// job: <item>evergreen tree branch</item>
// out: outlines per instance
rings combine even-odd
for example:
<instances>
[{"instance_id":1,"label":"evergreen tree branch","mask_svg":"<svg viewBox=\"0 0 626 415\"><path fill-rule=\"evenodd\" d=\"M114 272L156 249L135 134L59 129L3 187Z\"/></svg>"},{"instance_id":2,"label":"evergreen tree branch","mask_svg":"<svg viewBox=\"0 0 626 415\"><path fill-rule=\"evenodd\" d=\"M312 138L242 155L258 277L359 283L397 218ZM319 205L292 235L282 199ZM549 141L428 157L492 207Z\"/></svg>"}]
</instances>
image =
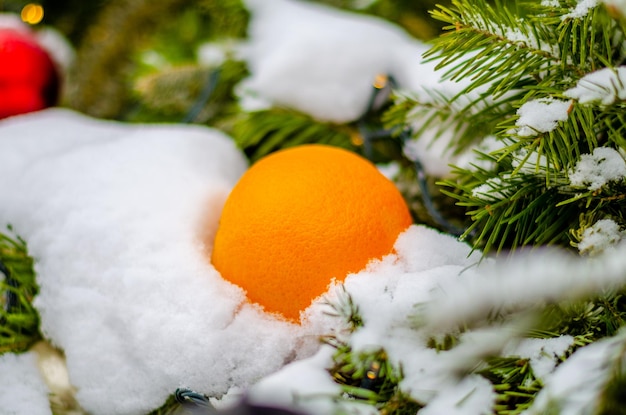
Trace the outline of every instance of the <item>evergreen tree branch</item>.
<instances>
[{"instance_id":1,"label":"evergreen tree branch","mask_svg":"<svg viewBox=\"0 0 626 415\"><path fill-rule=\"evenodd\" d=\"M38 290L33 269L33 259L28 256L25 242L18 238L13 238L0 232L0 262L2 266L0 274L0 355L7 352L19 352L24 351L40 338L39 327L39 315L31 303Z\"/></svg>"}]
</instances>

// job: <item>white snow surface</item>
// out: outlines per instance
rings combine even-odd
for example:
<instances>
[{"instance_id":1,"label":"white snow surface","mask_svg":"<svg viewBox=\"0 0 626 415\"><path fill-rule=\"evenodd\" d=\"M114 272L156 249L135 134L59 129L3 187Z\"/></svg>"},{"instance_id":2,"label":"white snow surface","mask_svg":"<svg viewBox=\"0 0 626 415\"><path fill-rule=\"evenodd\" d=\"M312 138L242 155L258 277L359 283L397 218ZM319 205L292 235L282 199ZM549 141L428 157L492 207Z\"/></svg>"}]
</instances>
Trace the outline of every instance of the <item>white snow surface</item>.
<instances>
[{"instance_id":1,"label":"white snow surface","mask_svg":"<svg viewBox=\"0 0 626 415\"><path fill-rule=\"evenodd\" d=\"M3 415L52 415L48 398L49 390L37 367L37 356L33 353L26 353L18 355L7 353L0 356L0 413Z\"/></svg>"},{"instance_id":2,"label":"white snow surface","mask_svg":"<svg viewBox=\"0 0 626 415\"><path fill-rule=\"evenodd\" d=\"M577 100L582 104L593 103L598 102L603 105L611 105L617 100L626 100L626 66L620 66L616 68L604 68L590 73L586 75L578 81L576 86L565 91L564 95Z\"/></svg>"},{"instance_id":3,"label":"white snow surface","mask_svg":"<svg viewBox=\"0 0 626 415\"><path fill-rule=\"evenodd\" d=\"M224 199L247 165L242 155L224 134L206 127L173 125L132 125L92 119L69 110L51 109L3 120L0 128L0 222L12 224L16 232L26 240L34 259L40 292L35 301L44 335L65 352L69 375L82 408L94 414L143 414L160 406L177 387L186 387L217 397L235 388L245 388L283 367L286 363L313 355L319 347L318 335L342 331L340 320L327 316L324 298L337 299L343 291L335 284L304 312L301 326L279 320L246 301L242 290L223 280L207 259ZM384 347L395 364L401 363L416 374L403 385L409 391L433 385L442 390L459 383L450 370L434 379L431 374L441 372L442 359L431 365L432 349L413 354L415 343L424 344L404 322L413 311L415 303L427 301L435 287L444 281L456 282L465 268L478 261L478 252L471 255L468 245L423 226L412 226L397 239L394 253L373 262L362 272L346 276L345 287L355 300L368 327L352 336L354 350ZM313 365L304 361L298 366L316 370L320 390L335 390L320 361ZM276 382L274 395L287 394L298 382ZM295 377L299 371L288 366L284 368Z\"/></svg>"},{"instance_id":4,"label":"white snow surface","mask_svg":"<svg viewBox=\"0 0 626 415\"><path fill-rule=\"evenodd\" d=\"M282 366L285 361L307 351L305 329L276 320L244 302L243 291L224 281L209 263L202 242L215 231L223 200L246 166L245 158L221 132L201 127L130 125L94 120L66 110L56 109L3 120L0 128L0 223L10 223L27 242L34 257L40 293L34 302L40 313L42 333L65 351L71 381L78 389L77 399L88 412L96 414L124 414L145 413L161 405L177 386L185 386L216 395L226 392L230 384L246 385Z\"/></svg>"},{"instance_id":5,"label":"white snow surface","mask_svg":"<svg viewBox=\"0 0 626 415\"><path fill-rule=\"evenodd\" d=\"M421 54L427 50L425 44L413 39L400 28L382 19L343 11L322 5L293 0L246 0L246 4L252 14L249 30L249 43L242 50L243 57L247 60L251 74L240 86L243 107L250 109L259 109L273 105L290 107L311 115L321 120L343 123L355 120L364 113L373 90L374 80L378 74L393 75L401 86L412 85L418 77L420 84L428 84L435 77L431 66L419 69Z\"/></svg>"},{"instance_id":6,"label":"white snow surface","mask_svg":"<svg viewBox=\"0 0 626 415\"><path fill-rule=\"evenodd\" d=\"M621 154L617 151L608 147L598 147L593 150L592 154L583 154L573 170L568 173L569 180L572 186L586 187L590 190L595 191L611 181L623 180L626 176L626 162Z\"/></svg>"},{"instance_id":7,"label":"white snow surface","mask_svg":"<svg viewBox=\"0 0 626 415\"><path fill-rule=\"evenodd\" d=\"M428 346L428 341L498 311L507 314L548 301L571 300L624 285L625 256L602 253L591 261L552 251L541 251L502 262L483 259L466 244L423 226L412 226L398 237L393 253L372 262L361 272L348 275L343 285L334 284L304 312L301 326L279 320L246 301L242 290L224 281L206 258L224 199L246 166L244 158L224 134L204 127L173 125L132 125L95 120L67 110L52 109L0 121L0 223L10 223L26 241L35 260L40 293L35 301L44 335L65 352L70 380L77 389L77 401L91 414L144 414L160 406L177 387L187 387L217 398L225 394L224 404L245 394L255 402L300 407L312 415L329 413L339 389L327 373L333 349L319 345L318 335L332 333L349 343L355 353L384 350L391 364L405 373L399 387L433 413L488 414L495 395L485 380L468 374L486 356L516 353L531 360L531 364L561 400L568 390L558 388L570 365L553 366L572 342L569 337L539 341L518 340L526 331L523 318L462 333L455 348L439 352ZM365 324L349 334L340 320L327 315L326 299L338 305L348 292ZM13 367L5 372L33 373L14 362L29 358L7 354L0 361L0 367ZM356 403L343 404L348 413L371 414L374 408ZM23 393L33 393L32 403L46 395L34 382Z\"/></svg>"},{"instance_id":8,"label":"white snow surface","mask_svg":"<svg viewBox=\"0 0 626 415\"><path fill-rule=\"evenodd\" d=\"M564 101L551 98L543 98L528 101L519 108L517 112L519 117L515 124L518 126L517 134L523 137L534 136L554 130L557 126L559 121L566 121L568 118L568 111L573 101Z\"/></svg>"}]
</instances>

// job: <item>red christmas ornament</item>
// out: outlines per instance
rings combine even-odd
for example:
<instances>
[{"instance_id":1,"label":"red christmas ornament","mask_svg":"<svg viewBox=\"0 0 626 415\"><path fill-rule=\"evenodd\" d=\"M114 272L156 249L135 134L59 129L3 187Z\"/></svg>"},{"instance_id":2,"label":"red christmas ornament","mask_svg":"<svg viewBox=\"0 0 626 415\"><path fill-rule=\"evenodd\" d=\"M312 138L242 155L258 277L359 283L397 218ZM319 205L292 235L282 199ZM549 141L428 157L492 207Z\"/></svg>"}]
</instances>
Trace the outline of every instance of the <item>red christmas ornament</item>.
<instances>
[{"instance_id":1,"label":"red christmas ornament","mask_svg":"<svg viewBox=\"0 0 626 415\"><path fill-rule=\"evenodd\" d=\"M34 36L27 32L10 28L0 28L0 119L15 115L40 110L55 105L58 99L60 82L59 73L54 63L49 55L37 41Z\"/></svg>"}]
</instances>

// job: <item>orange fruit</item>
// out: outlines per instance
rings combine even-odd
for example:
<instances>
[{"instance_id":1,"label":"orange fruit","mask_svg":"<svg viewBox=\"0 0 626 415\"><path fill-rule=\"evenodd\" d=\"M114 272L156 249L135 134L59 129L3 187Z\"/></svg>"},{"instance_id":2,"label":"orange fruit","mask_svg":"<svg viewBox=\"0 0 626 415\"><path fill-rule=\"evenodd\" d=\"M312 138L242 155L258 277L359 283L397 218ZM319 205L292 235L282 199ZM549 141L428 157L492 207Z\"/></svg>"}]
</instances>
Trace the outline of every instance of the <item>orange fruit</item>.
<instances>
[{"instance_id":1,"label":"orange fruit","mask_svg":"<svg viewBox=\"0 0 626 415\"><path fill-rule=\"evenodd\" d=\"M346 150L324 145L304 145L272 153L252 165L232 190L224 205L213 246L211 261L224 278L246 290L249 300L264 307L267 312L278 313L290 320L298 320L301 311L327 290L332 279L343 281L347 274L361 271L371 259L379 258L391 252L398 235L412 223L410 212L403 198L393 183L385 177L367 160Z\"/></svg>"}]
</instances>

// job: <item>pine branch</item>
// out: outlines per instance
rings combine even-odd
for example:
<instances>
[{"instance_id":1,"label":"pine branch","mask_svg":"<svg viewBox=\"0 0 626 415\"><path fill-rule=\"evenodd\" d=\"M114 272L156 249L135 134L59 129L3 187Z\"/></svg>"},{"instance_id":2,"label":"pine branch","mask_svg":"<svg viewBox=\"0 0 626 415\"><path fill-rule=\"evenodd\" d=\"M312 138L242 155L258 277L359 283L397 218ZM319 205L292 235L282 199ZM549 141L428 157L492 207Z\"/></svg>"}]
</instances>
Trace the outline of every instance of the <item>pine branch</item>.
<instances>
[{"instance_id":1,"label":"pine branch","mask_svg":"<svg viewBox=\"0 0 626 415\"><path fill-rule=\"evenodd\" d=\"M417 140L429 130L454 135L451 144L456 152L461 152L488 136L495 136L500 147L481 157L495 166L488 171L476 168L455 170L454 178L443 181L444 192L465 209L472 223L464 236L486 253L529 245L534 246L548 244L570 245L570 235L581 234L590 219L615 218L620 225L626 226L621 209L626 190L619 180L591 189L570 185L570 175L584 155L593 153L597 147L626 148L626 118L624 114L624 72L613 71L609 84L606 80L597 85L585 78L594 71L624 63L626 54L622 46L626 40L623 24L612 17L603 5L589 5L588 10L576 0L562 0L558 8L545 2L496 2L454 0L449 8L441 6L431 15L447 24L444 33L425 56L435 61L443 79L462 80L468 85L453 97L443 91L430 91L426 94L398 94L394 105L386 114L387 125L399 130L412 126ZM597 99L579 99L576 93L581 82ZM541 121L544 113L555 117Z\"/></svg>"},{"instance_id":2,"label":"pine branch","mask_svg":"<svg viewBox=\"0 0 626 415\"><path fill-rule=\"evenodd\" d=\"M434 18L448 23L447 32L436 41L433 47L425 56L438 62L438 69L453 66L443 75L443 79L471 79L471 83L459 96L467 93L483 85L489 85L487 92L496 98L506 92L541 79L546 67L558 64L568 71L582 74L578 68L569 64L563 64L554 43L554 36L542 22L517 17L505 6L497 0L493 6L484 0L469 2L454 0L452 8L441 8L432 12Z\"/></svg>"},{"instance_id":3,"label":"pine branch","mask_svg":"<svg viewBox=\"0 0 626 415\"><path fill-rule=\"evenodd\" d=\"M253 162L270 153L280 149L308 143L321 143L354 150L356 149L355 138L357 138L357 132L349 127L319 122L306 115L292 111L280 109L272 109L243 114L234 127L232 134L239 147L243 149Z\"/></svg>"},{"instance_id":4,"label":"pine branch","mask_svg":"<svg viewBox=\"0 0 626 415\"><path fill-rule=\"evenodd\" d=\"M466 177L467 182L461 183L455 180L446 180L438 183L442 186L460 190L459 192L442 189L443 193L458 200L457 204L466 208L467 214L472 219L472 223L462 237L468 239L475 246L489 253L493 248L498 252L506 248L515 248L527 245L568 244L567 234L578 211L578 207L573 205L564 206L561 210L551 209L564 199L558 188L548 187L541 177L521 173L513 175L509 173L493 174L484 170L471 171L467 170L458 170L457 174Z\"/></svg>"},{"instance_id":5,"label":"pine branch","mask_svg":"<svg viewBox=\"0 0 626 415\"><path fill-rule=\"evenodd\" d=\"M0 291L0 355L7 352L20 352L26 350L35 342L40 339L39 326L39 316L31 301L38 292L33 269L33 260L28 255L25 242L19 238L13 238L1 233L0 234Z\"/></svg>"},{"instance_id":6,"label":"pine branch","mask_svg":"<svg viewBox=\"0 0 626 415\"><path fill-rule=\"evenodd\" d=\"M500 415L509 415L518 414L529 408L534 400L536 393L542 389L542 382L534 376L529 360L516 357L493 357L486 359L487 367L476 372L487 379L494 385L494 389L497 393L496 402L494 406L494 413Z\"/></svg>"}]
</instances>

